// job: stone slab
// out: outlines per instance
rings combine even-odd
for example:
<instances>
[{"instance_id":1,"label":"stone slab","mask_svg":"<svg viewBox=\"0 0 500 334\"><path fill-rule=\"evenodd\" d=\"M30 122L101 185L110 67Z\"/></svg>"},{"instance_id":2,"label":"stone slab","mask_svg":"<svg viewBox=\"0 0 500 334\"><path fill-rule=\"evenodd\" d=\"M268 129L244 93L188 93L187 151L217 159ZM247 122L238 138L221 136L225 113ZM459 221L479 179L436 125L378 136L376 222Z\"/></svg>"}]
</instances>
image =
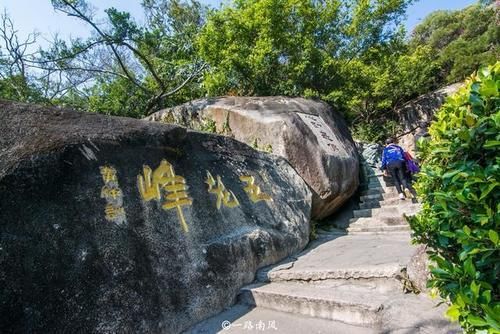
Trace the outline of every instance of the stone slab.
<instances>
[{"instance_id":1,"label":"stone slab","mask_svg":"<svg viewBox=\"0 0 500 334\"><path fill-rule=\"evenodd\" d=\"M360 278L393 277L399 274L400 270L407 265L414 251L414 247L410 243L410 238L407 234L396 237L392 236L363 236L342 235L334 236L328 242L318 243L313 243L302 253L295 260L276 266L267 273L268 278L272 281L297 280L314 280Z\"/></svg>"},{"instance_id":2,"label":"stone slab","mask_svg":"<svg viewBox=\"0 0 500 334\"><path fill-rule=\"evenodd\" d=\"M410 201L400 200L401 203L398 203L398 205L384 205L380 208L364 209L354 210L353 214L354 218L367 217L389 217L394 216L411 215L417 213L421 208L421 204L415 204Z\"/></svg>"},{"instance_id":3,"label":"stone slab","mask_svg":"<svg viewBox=\"0 0 500 334\"><path fill-rule=\"evenodd\" d=\"M343 322L356 325L376 325L380 320L380 312L383 308L383 303L387 298L386 293L381 292L376 284L358 284L347 281L330 281L319 282L315 284L299 282L275 282L268 284L256 284L243 288L239 298L240 302L244 304L272 309L278 311L304 315Z\"/></svg>"},{"instance_id":4,"label":"stone slab","mask_svg":"<svg viewBox=\"0 0 500 334\"><path fill-rule=\"evenodd\" d=\"M238 334L261 333L292 334L332 334L374 334L380 332L374 329L350 325L341 322L324 319L309 317L298 314L292 314L268 309L260 307L252 307L244 305L237 305L216 316L208 319L202 322L185 332L185 334ZM221 328L224 322L226 329Z\"/></svg>"}]
</instances>

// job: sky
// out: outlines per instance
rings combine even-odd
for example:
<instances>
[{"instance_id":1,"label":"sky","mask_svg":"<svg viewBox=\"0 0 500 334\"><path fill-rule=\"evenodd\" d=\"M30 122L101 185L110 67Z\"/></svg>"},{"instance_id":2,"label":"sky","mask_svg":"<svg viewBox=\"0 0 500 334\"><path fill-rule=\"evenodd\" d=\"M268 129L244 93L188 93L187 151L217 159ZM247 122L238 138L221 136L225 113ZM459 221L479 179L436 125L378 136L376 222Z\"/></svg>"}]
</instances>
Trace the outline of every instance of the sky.
<instances>
[{"instance_id":1,"label":"sky","mask_svg":"<svg viewBox=\"0 0 500 334\"><path fill-rule=\"evenodd\" d=\"M30 33L34 31L39 32L38 43L43 46L47 46L49 41L56 34L66 39L70 37L87 37L90 29L82 23L77 21L77 19L68 17L61 13L58 13L53 10L50 0L0 0L0 9L2 13L6 11L14 23L15 28L19 31L19 36L24 38ZM407 13L406 27L407 31L411 31L417 24L431 12L439 9L450 10L461 9L476 2L476 0L419 0L410 7ZM142 9L140 5L141 0L89 0L97 9L99 13L103 14L103 10L110 7L114 7L121 10L130 12L137 22L141 22L143 19ZM219 0L201 0L201 2L217 8L221 1Z\"/></svg>"}]
</instances>

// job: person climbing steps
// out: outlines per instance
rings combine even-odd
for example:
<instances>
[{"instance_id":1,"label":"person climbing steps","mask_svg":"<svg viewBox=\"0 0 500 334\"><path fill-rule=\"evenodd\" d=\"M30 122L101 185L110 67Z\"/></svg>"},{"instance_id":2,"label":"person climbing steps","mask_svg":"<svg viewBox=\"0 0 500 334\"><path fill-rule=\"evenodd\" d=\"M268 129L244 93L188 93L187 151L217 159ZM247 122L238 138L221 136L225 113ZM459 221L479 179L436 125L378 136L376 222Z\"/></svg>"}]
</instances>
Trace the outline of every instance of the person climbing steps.
<instances>
[{"instance_id":1,"label":"person climbing steps","mask_svg":"<svg viewBox=\"0 0 500 334\"><path fill-rule=\"evenodd\" d=\"M389 174L393 179L398 193L401 200L405 200L406 196L403 190L408 190L415 199L417 195L416 192L412 186L410 181L405 177L406 171L405 157L405 153L403 149L399 146L395 144L395 140L392 138L388 138L386 141L386 145L382 153L382 164L381 168L384 172L385 175Z\"/></svg>"}]
</instances>

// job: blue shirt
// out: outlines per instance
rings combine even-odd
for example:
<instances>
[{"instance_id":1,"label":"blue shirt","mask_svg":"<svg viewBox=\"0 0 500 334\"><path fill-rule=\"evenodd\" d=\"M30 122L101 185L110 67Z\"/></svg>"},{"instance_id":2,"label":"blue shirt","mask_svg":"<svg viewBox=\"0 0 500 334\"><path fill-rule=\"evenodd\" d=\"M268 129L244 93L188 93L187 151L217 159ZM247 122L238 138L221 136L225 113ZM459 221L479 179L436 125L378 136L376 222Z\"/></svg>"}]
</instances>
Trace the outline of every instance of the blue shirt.
<instances>
[{"instance_id":1,"label":"blue shirt","mask_svg":"<svg viewBox=\"0 0 500 334\"><path fill-rule=\"evenodd\" d=\"M395 161L404 161L404 153L403 149L399 146L394 144L390 144L384 148L382 155L382 164L381 169L385 169L388 163Z\"/></svg>"}]
</instances>

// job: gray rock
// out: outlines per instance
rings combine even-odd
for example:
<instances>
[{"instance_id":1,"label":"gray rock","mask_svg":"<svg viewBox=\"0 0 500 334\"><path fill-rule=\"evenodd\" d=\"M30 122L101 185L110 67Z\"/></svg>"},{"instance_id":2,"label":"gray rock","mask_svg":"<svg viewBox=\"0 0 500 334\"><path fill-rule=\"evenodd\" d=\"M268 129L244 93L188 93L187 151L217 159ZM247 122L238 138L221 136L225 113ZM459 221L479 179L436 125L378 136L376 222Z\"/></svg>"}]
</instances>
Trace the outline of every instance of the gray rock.
<instances>
[{"instance_id":1,"label":"gray rock","mask_svg":"<svg viewBox=\"0 0 500 334\"><path fill-rule=\"evenodd\" d=\"M427 253L427 247L424 245L419 245L412 257L408 265L407 270L408 277L414 286L421 292L428 292L427 282L430 277L429 264L429 259Z\"/></svg>"},{"instance_id":2,"label":"gray rock","mask_svg":"<svg viewBox=\"0 0 500 334\"><path fill-rule=\"evenodd\" d=\"M304 182L283 158L263 154L231 138L195 132L176 126L123 118L0 101L0 315L0 332L67 333L177 333L231 305L241 287L253 280L257 269L280 260L302 249L308 243L311 194Z\"/></svg>"},{"instance_id":3,"label":"gray rock","mask_svg":"<svg viewBox=\"0 0 500 334\"><path fill-rule=\"evenodd\" d=\"M461 83L457 83L439 89L435 91L422 95L415 99L408 102L398 109L396 111L405 130L410 130L419 125L419 122L426 121L431 121L435 111L440 108L445 101L447 97L457 92L459 88L464 84Z\"/></svg>"},{"instance_id":4,"label":"gray rock","mask_svg":"<svg viewBox=\"0 0 500 334\"><path fill-rule=\"evenodd\" d=\"M359 164L356 148L344 120L325 103L301 98L273 97L223 97L221 98L196 100L176 107L160 111L148 117L147 120L180 124L191 128L207 130L227 135L260 149L284 157L302 177L313 191L313 203L312 218L321 219L332 214L353 195L359 184L358 176Z\"/></svg>"},{"instance_id":5,"label":"gray rock","mask_svg":"<svg viewBox=\"0 0 500 334\"><path fill-rule=\"evenodd\" d=\"M379 144L375 143L368 143L358 142L357 147L363 161L367 166L374 167L380 167L381 161L381 155L383 150L383 146Z\"/></svg>"}]
</instances>

